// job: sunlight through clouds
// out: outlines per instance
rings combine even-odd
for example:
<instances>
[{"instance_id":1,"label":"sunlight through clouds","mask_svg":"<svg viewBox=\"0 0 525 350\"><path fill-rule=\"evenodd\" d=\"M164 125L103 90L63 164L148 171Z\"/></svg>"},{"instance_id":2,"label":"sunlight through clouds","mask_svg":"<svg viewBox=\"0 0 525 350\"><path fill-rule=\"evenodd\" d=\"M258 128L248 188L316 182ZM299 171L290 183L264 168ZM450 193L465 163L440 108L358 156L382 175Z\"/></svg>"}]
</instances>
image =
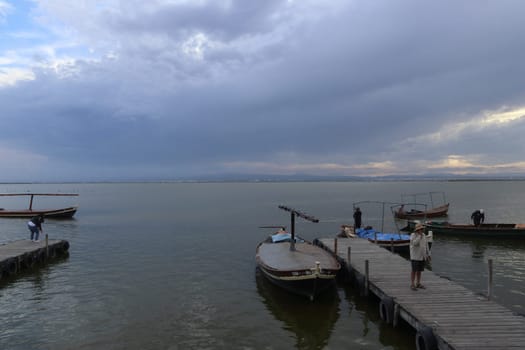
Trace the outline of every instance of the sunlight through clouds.
<instances>
[{"instance_id":1,"label":"sunlight through clouds","mask_svg":"<svg viewBox=\"0 0 525 350\"><path fill-rule=\"evenodd\" d=\"M443 159L437 163L428 165L430 169L436 168L434 169L460 169L467 168L475 166L472 162L459 155L449 155L447 158Z\"/></svg>"},{"instance_id":2,"label":"sunlight through clouds","mask_svg":"<svg viewBox=\"0 0 525 350\"><path fill-rule=\"evenodd\" d=\"M457 139L468 136L470 133L493 127L510 127L512 123L522 120L525 116L525 108L521 107L515 109L503 111L484 111L481 115L473 117L469 119L464 118L456 122L452 122L445 124L438 130L408 138L400 143L402 144L438 144L447 142L453 139ZM450 160L453 164L454 156L451 156Z\"/></svg>"},{"instance_id":3,"label":"sunlight through clouds","mask_svg":"<svg viewBox=\"0 0 525 350\"><path fill-rule=\"evenodd\" d=\"M503 124L510 123L514 121L519 120L525 117L525 107L508 110L501 112L486 112L485 117L482 121L482 123L487 125L496 124Z\"/></svg>"}]
</instances>

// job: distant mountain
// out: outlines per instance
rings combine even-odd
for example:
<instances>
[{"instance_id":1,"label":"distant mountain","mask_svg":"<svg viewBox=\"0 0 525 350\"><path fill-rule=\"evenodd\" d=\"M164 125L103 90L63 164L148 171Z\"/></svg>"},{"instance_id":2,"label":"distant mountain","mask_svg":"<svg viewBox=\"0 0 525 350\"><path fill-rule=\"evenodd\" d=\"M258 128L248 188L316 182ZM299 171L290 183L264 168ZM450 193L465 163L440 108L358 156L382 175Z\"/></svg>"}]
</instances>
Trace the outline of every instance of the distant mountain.
<instances>
[{"instance_id":1,"label":"distant mountain","mask_svg":"<svg viewBox=\"0 0 525 350\"><path fill-rule=\"evenodd\" d=\"M267 174L216 174L212 175L205 175L189 177L184 177L172 179L173 181L194 182L303 182L310 182L331 181L335 182L354 181L475 181L500 180L504 181L515 180L520 181L525 180L525 174L512 174L495 176L493 175L462 175L442 174L410 175L412 176L402 175L374 176L329 176L302 174L285 175Z\"/></svg>"}]
</instances>

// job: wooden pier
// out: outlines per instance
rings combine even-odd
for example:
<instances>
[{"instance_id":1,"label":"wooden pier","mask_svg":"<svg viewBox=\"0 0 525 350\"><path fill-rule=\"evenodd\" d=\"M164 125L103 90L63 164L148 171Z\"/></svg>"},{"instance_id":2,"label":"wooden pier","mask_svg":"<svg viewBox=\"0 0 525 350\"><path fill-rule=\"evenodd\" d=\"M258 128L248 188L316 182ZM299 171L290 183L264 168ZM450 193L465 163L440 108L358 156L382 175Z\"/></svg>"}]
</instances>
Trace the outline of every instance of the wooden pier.
<instances>
[{"instance_id":1,"label":"wooden pier","mask_svg":"<svg viewBox=\"0 0 525 350\"><path fill-rule=\"evenodd\" d=\"M0 245L0 280L15 276L22 271L29 269L63 255L68 254L69 244L66 240L50 240L46 234L44 241L34 242L30 240L19 240Z\"/></svg>"},{"instance_id":2,"label":"wooden pier","mask_svg":"<svg viewBox=\"0 0 525 350\"><path fill-rule=\"evenodd\" d=\"M443 350L470 350L525 349L525 317L515 314L510 310L447 279L439 277L431 271L425 270L422 275L422 282L427 289L410 290L410 280L411 264L406 259L374 244L364 239L328 238L316 240L316 243L328 250L336 253L339 258L347 267L352 280L362 295L374 294L379 300L379 312L381 320L395 327L402 318L416 330L416 345L418 350L438 349Z\"/></svg>"}]
</instances>

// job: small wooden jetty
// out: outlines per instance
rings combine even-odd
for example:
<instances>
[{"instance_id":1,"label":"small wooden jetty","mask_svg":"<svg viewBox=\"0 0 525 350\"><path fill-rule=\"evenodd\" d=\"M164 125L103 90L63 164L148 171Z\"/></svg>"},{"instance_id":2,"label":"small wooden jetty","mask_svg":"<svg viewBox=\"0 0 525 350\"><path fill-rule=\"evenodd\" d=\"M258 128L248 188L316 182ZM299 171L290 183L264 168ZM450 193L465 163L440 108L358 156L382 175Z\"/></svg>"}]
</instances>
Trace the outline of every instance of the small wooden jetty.
<instances>
[{"instance_id":1,"label":"small wooden jetty","mask_svg":"<svg viewBox=\"0 0 525 350\"><path fill-rule=\"evenodd\" d=\"M0 245L0 280L15 276L19 273L23 271L34 267L45 262L68 253L69 245L68 241L62 240L52 240L46 235L44 240L38 242L34 242L30 240L19 240Z\"/></svg>"},{"instance_id":2,"label":"small wooden jetty","mask_svg":"<svg viewBox=\"0 0 525 350\"><path fill-rule=\"evenodd\" d=\"M351 279L362 295L373 294L379 298L379 314L383 321L394 326L398 325L400 319L404 320L416 330L416 349L465 350L484 349L488 350L507 349L525 349L525 317L515 314L510 310L447 279L443 278L426 269L422 276L422 282L427 288L413 291L409 288L411 263L402 257L363 239L339 238L316 239L317 244L332 252L336 253L341 262L347 267Z\"/></svg>"}]
</instances>

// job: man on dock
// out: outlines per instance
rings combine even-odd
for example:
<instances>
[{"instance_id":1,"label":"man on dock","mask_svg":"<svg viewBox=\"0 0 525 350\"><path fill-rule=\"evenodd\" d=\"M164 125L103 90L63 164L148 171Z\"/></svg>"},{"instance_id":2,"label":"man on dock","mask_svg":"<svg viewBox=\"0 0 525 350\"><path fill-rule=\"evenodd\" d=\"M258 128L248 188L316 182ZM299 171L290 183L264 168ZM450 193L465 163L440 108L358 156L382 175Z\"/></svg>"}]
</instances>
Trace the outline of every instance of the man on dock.
<instances>
[{"instance_id":1,"label":"man on dock","mask_svg":"<svg viewBox=\"0 0 525 350\"><path fill-rule=\"evenodd\" d=\"M354 212L353 216L354 220L354 229L357 229L361 227L362 217L362 212L361 212L359 207L357 207Z\"/></svg>"},{"instance_id":2,"label":"man on dock","mask_svg":"<svg viewBox=\"0 0 525 350\"><path fill-rule=\"evenodd\" d=\"M471 216L471 220L473 220L475 226L478 226L484 222L485 217L483 209L479 209L475 211L474 211Z\"/></svg>"},{"instance_id":3,"label":"man on dock","mask_svg":"<svg viewBox=\"0 0 525 350\"><path fill-rule=\"evenodd\" d=\"M419 223L415 227L415 231L411 234L410 241L410 258L412 267L411 274L411 283L410 288L416 292L418 288L421 289L426 289L421 283L421 274L424 269L425 261L430 261L430 252L427 240L424 232L425 226Z\"/></svg>"},{"instance_id":4,"label":"man on dock","mask_svg":"<svg viewBox=\"0 0 525 350\"><path fill-rule=\"evenodd\" d=\"M32 218L27 224L29 229L31 233L30 237L31 241L38 242L39 240L39 236L40 232L43 232L42 225L44 221L44 215L41 214Z\"/></svg>"}]
</instances>

